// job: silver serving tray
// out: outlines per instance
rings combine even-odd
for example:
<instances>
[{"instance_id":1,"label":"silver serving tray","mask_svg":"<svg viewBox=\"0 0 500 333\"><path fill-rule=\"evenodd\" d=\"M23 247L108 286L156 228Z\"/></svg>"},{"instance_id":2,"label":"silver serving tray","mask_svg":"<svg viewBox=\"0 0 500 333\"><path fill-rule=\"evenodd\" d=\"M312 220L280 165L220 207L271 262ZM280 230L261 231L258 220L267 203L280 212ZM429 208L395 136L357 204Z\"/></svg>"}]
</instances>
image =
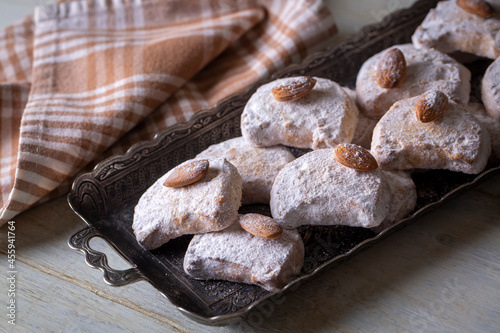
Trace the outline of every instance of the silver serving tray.
<instances>
[{"instance_id":1,"label":"silver serving tray","mask_svg":"<svg viewBox=\"0 0 500 333\"><path fill-rule=\"evenodd\" d=\"M247 100L261 84L280 77L303 75L326 77L353 88L357 71L368 57L392 45L409 42L414 30L438 1L420 0L412 8L399 11L389 16L379 24L365 27L361 32L352 38L309 57L302 64L291 66L277 73L271 78L258 82L243 93L234 95L220 102L212 109L197 113L189 122L179 124L157 134L153 140L136 144L124 154L107 159L96 166L94 170L79 177L75 181L67 200L71 207L89 226L69 238L69 247L84 252L88 265L103 270L105 283L115 286L122 286L142 279L148 281L172 302L182 313L203 324L218 325L228 324L243 318L262 301L278 293L270 293L257 286L221 281L197 281L183 273L182 260L191 236L184 236L169 242L157 250L147 251L136 242L131 226L134 206L144 191L170 169L214 144L240 135L240 115ZM450 199L500 172L500 166L488 166L480 175L469 175L446 171L431 171L413 174L418 193L417 207L411 215L378 234L366 229L337 226L331 227L318 227L306 226L299 229L304 240L306 252L305 263L299 276L284 288L283 292L297 286L325 268L337 265L356 253L378 242L390 233L406 226ZM119 271L110 268L105 255L89 247L90 239L97 236L105 238L134 268ZM241 212L257 212L269 214L269 206L261 205L243 206ZM483 62L475 66L479 77L487 64Z\"/></svg>"}]
</instances>

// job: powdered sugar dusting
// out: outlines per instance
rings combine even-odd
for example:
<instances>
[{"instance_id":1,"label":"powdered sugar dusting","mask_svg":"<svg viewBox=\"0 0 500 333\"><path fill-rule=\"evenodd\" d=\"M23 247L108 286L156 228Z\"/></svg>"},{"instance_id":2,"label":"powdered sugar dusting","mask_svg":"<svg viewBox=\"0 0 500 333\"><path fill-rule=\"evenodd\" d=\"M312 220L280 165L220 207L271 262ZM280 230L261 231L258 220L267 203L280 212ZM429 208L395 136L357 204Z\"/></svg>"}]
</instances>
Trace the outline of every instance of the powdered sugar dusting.
<instances>
[{"instance_id":1,"label":"powdered sugar dusting","mask_svg":"<svg viewBox=\"0 0 500 333\"><path fill-rule=\"evenodd\" d=\"M378 161L381 168L389 170L438 169L445 169L473 174L478 173L484 169L491 150L488 132L463 106L450 101L447 111L440 120L427 123L422 123L413 115L419 96L399 101L381 118L374 130L371 149L372 153Z\"/></svg>"},{"instance_id":2,"label":"powdered sugar dusting","mask_svg":"<svg viewBox=\"0 0 500 333\"><path fill-rule=\"evenodd\" d=\"M486 71L482 81L481 89L483 102L486 109L489 115L495 119L500 120L500 57L490 65ZM500 35L500 29L499 32Z\"/></svg>"},{"instance_id":3,"label":"powdered sugar dusting","mask_svg":"<svg viewBox=\"0 0 500 333\"><path fill-rule=\"evenodd\" d=\"M134 219L132 227L139 243L147 249L157 248L171 239L186 234L194 234L220 230L229 226L235 221L241 198L241 178L236 168L224 159L210 160L210 167L204 178L189 186L176 188L162 186L168 174L158 179L141 197L134 210Z\"/></svg>"},{"instance_id":4,"label":"powdered sugar dusting","mask_svg":"<svg viewBox=\"0 0 500 333\"><path fill-rule=\"evenodd\" d=\"M358 111L354 103L339 85L331 80L315 77L317 82L313 90L301 99L286 103L277 101L273 98L271 91L273 87L294 78L280 79L262 86L253 94L244 109L241 120L241 126L243 137L254 145L261 147L268 147L280 144L300 148L310 148L315 149L333 147L342 142L350 142L353 136L357 121Z\"/></svg>"},{"instance_id":5,"label":"powdered sugar dusting","mask_svg":"<svg viewBox=\"0 0 500 333\"><path fill-rule=\"evenodd\" d=\"M254 236L242 229L237 221L231 226L223 231L194 236L189 245L184 258L184 269L186 273L197 279L219 279L258 285L270 291L280 290L298 274L303 264L304 256L304 244L296 229L284 230L280 238L272 239L265 239Z\"/></svg>"},{"instance_id":6,"label":"powdered sugar dusting","mask_svg":"<svg viewBox=\"0 0 500 333\"><path fill-rule=\"evenodd\" d=\"M496 59L500 54L500 44L495 43L496 37L500 28L500 22L498 14L486 20L479 16L466 12L456 5L456 1L439 1L435 9L430 11L422 23L416 30L412 37L412 41L417 48L433 48L447 54L457 51L461 51L492 59ZM497 13L500 11L500 1L496 0L487 0L496 9Z\"/></svg>"},{"instance_id":7,"label":"powdered sugar dusting","mask_svg":"<svg viewBox=\"0 0 500 333\"><path fill-rule=\"evenodd\" d=\"M400 85L391 89L380 88L375 79L378 64L387 51L383 51L373 56L364 63L358 73L356 85L356 94L358 103L361 110L367 116L374 119L378 119L397 101L419 95L430 89L437 89L446 94L451 100L466 104L469 99L471 74L469 70L450 57L433 49L425 49L417 50L411 44L395 45L404 54L407 65L405 78Z\"/></svg>"},{"instance_id":8,"label":"powdered sugar dusting","mask_svg":"<svg viewBox=\"0 0 500 333\"><path fill-rule=\"evenodd\" d=\"M322 149L305 154L284 167L276 178L271 193L271 210L273 218L285 228L294 228L303 224L322 225L346 225L356 227L373 227L379 225L387 216L390 203L390 190L380 168L370 172L360 172L343 166L334 159L334 149Z\"/></svg>"},{"instance_id":9,"label":"powdered sugar dusting","mask_svg":"<svg viewBox=\"0 0 500 333\"><path fill-rule=\"evenodd\" d=\"M485 110L484 105L477 103L469 103L467 107L476 119L478 119L485 128L487 129L491 139L491 144L492 152L489 159L489 163L500 164L500 122L489 115Z\"/></svg>"},{"instance_id":10,"label":"powdered sugar dusting","mask_svg":"<svg viewBox=\"0 0 500 333\"><path fill-rule=\"evenodd\" d=\"M282 89L285 87L291 87L292 89L295 87L302 86L310 82L312 78L305 76L296 76L298 77L294 77L285 79L274 87L274 89Z\"/></svg>"},{"instance_id":11,"label":"powdered sugar dusting","mask_svg":"<svg viewBox=\"0 0 500 333\"><path fill-rule=\"evenodd\" d=\"M394 223L399 221L413 211L417 203L417 193L416 186L411 177L410 173L405 171L383 171L384 176L390 187L391 199L392 197L389 213L382 223L378 226L371 229L377 233L385 229Z\"/></svg>"},{"instance_id":12,"label":"powdered sugar dusting","mask_svg":"<svg viewBox=\"0 0 500 333\"><path fill-rule=\"evenodd\" d=\"M376 124L377 124L377 120L369 118L360 111L358 121L352 142L353 143L361 146L369 150L370 149L373 130Z\"/></svg>"},{"instance_id":13,"label":"powdered sugar dusting","mask_svg":"<svg viewBox=\"0 0 500 333\"><path fill-rule=\"evenodd\" d=\"M270 198L270 191L275 178L281 168L295 159L289 149L283 146L278 146L262 148L254 147L242 137L237 137L211 146L204 151L198 154L196 158L205 158L209 159L218 158L225 158L237 168L242 178L243 185L242 204L263 203L268 205Z\"/></svg>"},{"instance_id":14,"label":"powdered sugar dusting","mask_svg":"<svg viewBox=\"0 0 500 333\"><path fill-rule=\"evenodd\" d=\"M438 91L434 89L431 89L424 94L422 95L424 99L425 103L429 104L430 105L435 103L437 99L438 93Z\"/></svg>"}]
</instances>

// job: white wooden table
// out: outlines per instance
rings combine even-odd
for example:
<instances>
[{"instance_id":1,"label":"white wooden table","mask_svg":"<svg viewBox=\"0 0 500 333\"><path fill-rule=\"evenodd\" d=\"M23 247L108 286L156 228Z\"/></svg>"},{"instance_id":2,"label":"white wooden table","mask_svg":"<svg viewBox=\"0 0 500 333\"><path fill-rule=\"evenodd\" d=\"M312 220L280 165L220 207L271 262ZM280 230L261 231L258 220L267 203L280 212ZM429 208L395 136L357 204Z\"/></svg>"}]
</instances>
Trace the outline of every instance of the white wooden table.
<instances>
[{"instance_id":1,"label":"white wooden table","mask_svg":"<svg viewBox=\"0 0 500 333\"><path fill-rule=\"evenodd\" d=\"M286 294L276 302L266 302L252 314L249 321L220 328L208 327L192 322L181 314L147 282L141 282L123 287L109 287L102 281L102 273L87 266L82 256L67 246L68 236L86 226L67 206L66 198L59 198L28 211L15 218L17 259L16 304L16 326L8 325L7 238L7 227L0 228L0 258L3 275L0 279L0 331L13 332L245 332L465 332L500 332L500 175L481 186L465 194L339 266L322 273L296 290ZM406 5L413 1L351 1L331 0L327 3L333 10L341 31L339 39L355 31L365 24L377 21L390 10ZM4 26L32 11L33 6L41 0L0 0L0 25ZM120 270L129 266L101 240L94 239L90 242L93 247L106 253L112 266Z\"/></svg>"}]
</instances>

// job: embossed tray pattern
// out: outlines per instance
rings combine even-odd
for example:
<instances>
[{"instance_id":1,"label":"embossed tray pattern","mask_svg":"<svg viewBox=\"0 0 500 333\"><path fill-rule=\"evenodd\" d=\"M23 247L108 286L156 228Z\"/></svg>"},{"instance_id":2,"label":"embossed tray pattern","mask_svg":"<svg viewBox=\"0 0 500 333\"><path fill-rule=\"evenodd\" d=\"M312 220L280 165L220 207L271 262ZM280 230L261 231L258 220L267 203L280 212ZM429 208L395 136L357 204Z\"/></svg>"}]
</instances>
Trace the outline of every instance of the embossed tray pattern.
<instances>
[{"instance_id":1,"label":"embossed tray pattern","mask_svg":"<svg viewBox=\"0 0 500 333\"><path fill-rule=\"evenodd\" d=\"M184 236L169 242L156 250L148 251L139 246L135 239L132 229L133 208L144 191L166 172L183 161L191 158L211 145L240 135L240 115L247 100L260 84L276 78L297 75L306 75L326 77L353 88L357 71L368 57L392 45L409 42L414 30L437 1L419 1L411 8L394 13L379 24L366 27L358 34L352 38L307 58L302 64L289 67L270 78L257 83L243 93L232 96L222 101L213 109L200 112L189 122L177 125L157 135L153 140L136 144L127 153L104 160L91 172L81 176L74 182L72 191L68 196L69 206L90 226L70 237L69 246L85 253L87 264L104 271L104 280L111 285L122 286L141 279L147 280L190 318L205 324L220 325L230 323L243 317L260 302L273 295L260 287L223 281L197 281L186 275L182 268L183 257L191 236ZM299 276L287 286L285 290L312 276L324 268L336 265L355 253L379 241L389 233L407 225L452 197L500 172L500 166L489 166L481 175L468 175L445 171L435 171L413 174L418 190L418 204L413 214L378 235L367 229L338 226L328 227L303 227L299 229L305 243L306 253L305 263ZM114 270L108 264L105 255L90 248L89 241L94 236L104 237L134 268L123 271ZM243 206L240 212L259 212L269 215L269 207L264 205Z\"/></svg>"}]
</instances>

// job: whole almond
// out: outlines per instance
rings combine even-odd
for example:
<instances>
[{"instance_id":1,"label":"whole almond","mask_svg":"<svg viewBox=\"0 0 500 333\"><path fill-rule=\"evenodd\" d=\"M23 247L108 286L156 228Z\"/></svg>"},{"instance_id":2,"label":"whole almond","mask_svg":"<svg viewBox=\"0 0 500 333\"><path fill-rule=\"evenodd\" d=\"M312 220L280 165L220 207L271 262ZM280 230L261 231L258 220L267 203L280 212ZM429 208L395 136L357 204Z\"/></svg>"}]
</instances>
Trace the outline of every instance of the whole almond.
<instances>
[{"instance_id":1,"label":"whole almond","mask_svg":"<svg viewBox=\"0 0 500 333\"><path fill-rule=\"evenodd\" d=\"M495 11L493 7L487 2L483 0L457 0L456 3L459 7L468 12L476 15L482 17L486 18L491 17L495 15Z\"/></svg>"},{"instance_id":2,"label":"whole almond","mask_svg":"<svg viewBox=\"0 0 500 333\"><path fill-rule=\"evenodd\" d=\"M433 121L442 117L446 108L448 104L448 99L447 95L442 92L438 90L433 89L426 92L421 95L418 100L416 106L416 115L418 120L424 123Z\"/></svg>"},{"instance_id":3,"label":"whole almond","mask_svg":"<svg viewBox=\"0 0 500 333\"><path fill-rule=\"evenodd\" d=\"M299 99L306 95L315 87L316 81L314 78L306 76L301 76L295 78L287 83L278 85L272 88L272 93L275 99L282 102L285 101L291 101Z\"/></svg>"},{"instance_id":4,"label":"whole almond","mask_svg":"<svg viewBox=\"0 0 500 333\"><path fill-rule=\"evenodd\" d=\"M389 89L394 88L400 85L404 78L406 74L406 61L403 53L397 48L393 48L386 53L380 61L377 68L376 75L376 82L380 87Z\"/></svg>"},{"instance_id":5,"label":"whole almond","mask_svg":"<svg viewBox=\"0 0 500 333\"><path fill-rule=\"evenodd\" d=\"M245 230L251 234L261 238L274 239L280 237L283 231L280 225L273 219L269 217L262 215L254 213L242 215L239 220L240 226Z\"/></svg>"},{"instance_id":6,"label":"whole almond","mask_svg":"<svg viewBox=\"0 0 500 333\"><path fill-rule=\"evenodd\" d=\"M360 146L353 144L340 144L335 148L334 152L334 156L337 162L349 168L359 171L370 171L374 170L378 168L378 164L376 160L370 152L366 149Z\"/></svg>"},{"instance_id":7,"label":"whole almond","mask_svg":"<svg viewBox=\"0 0 500 333\"><path fill-rule=\"evenodd\" d=\"M170 171L169 174L163 184L164 186L169 187L181 187L189 185L194 183L198 181L204 177L207 173L209 168L209 160L190 160L178 166Z\"/></svg>"}]
</instances>

